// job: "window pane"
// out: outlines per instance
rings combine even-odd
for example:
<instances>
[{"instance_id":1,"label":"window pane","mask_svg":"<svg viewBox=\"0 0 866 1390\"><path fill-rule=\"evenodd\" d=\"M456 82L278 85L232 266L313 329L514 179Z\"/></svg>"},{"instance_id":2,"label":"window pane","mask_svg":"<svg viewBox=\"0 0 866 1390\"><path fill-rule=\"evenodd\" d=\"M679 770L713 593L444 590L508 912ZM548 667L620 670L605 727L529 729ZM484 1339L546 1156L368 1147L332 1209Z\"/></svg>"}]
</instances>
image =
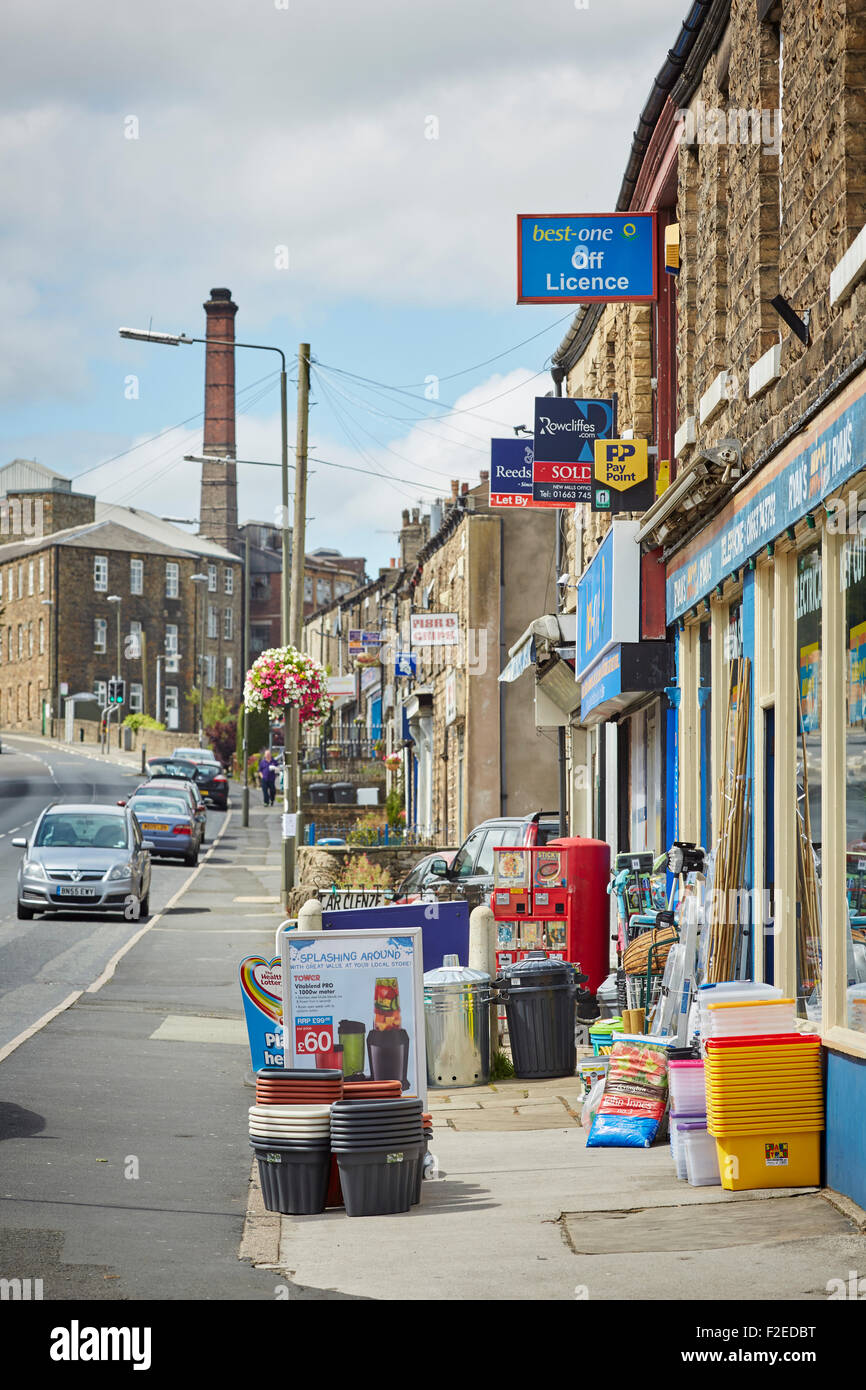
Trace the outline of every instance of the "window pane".
<instances>
[{"instance_id":1,"label":"window pane","mask_svg":"<svg viewBox=\"0 0 866 1390\"><path fill-rule=\"evenodd\" d=\"M464 846L458 854L453 866L455 875L462 878L472 873L473 862L478 848L482 832L474 832L469 838Z\"/></svg>"},{"instance_id":2,"label":"window pane","mask_svg":"<svg viewBox=\"0 0 866 1390\"><path fill-rule=\"evenodd\" d=\"M474 870L474 875L493 875L494 846L501 843L502 830L495 828L487 831L480 849Z\"/></svg>"},{"instance_id":3,"label":"window pane","mask_svg":"<svg viewBox=\"0 0 866 1390\"><path fill-rule=\"evenodd\" d=\"M795 599L797 679L800 723L797 733L798 838L797 991L799 1013L820 1022L821 966L820 919L819 905L820 891L816 854L820 852L821 834L821 705L822 581L820 544L798 554Z\"/></svg>"},{"instance_id":4,"label":"window pane","mask_svg":"<svg viewBox=\"0 0 866 1390\"><path fill-rule=\"evenodd\" d=\"M847 1025L855 1030L866 1032L866 538L859 537L844 544L841 568L841 584L844 592L846 653L845 703L846 713L846 876L850 929L845 938L846 960L845 964Z\"/></svg>"}]
</instances>

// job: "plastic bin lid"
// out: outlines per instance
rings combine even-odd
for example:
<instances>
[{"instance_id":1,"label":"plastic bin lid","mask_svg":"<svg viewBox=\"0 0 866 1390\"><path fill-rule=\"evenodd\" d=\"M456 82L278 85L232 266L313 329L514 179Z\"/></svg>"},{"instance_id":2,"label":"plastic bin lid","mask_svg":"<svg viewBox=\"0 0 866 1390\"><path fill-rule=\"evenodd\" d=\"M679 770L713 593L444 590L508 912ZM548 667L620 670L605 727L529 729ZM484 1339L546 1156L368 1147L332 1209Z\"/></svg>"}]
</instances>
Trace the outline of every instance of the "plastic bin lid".
<instances>
[{"instance_id":1,"label":"plastic bin lid","mask_svg":"<svg viewBox=\"0 0 866 1390\"><path fill-rule=\"evenodd\" d=\"M691 1121L682 1124L678 1123L678 1130L682 1132L694 1131L693 1132L707 1131L707 1121L705 1116L703 1120Z\"/></svg>"},{"instance_id":2,"label":"plastic bin lid","mask_svg":"<svg viewBox=\"0 0 866 1390\"><path fill-rule=\"evenodd\" d=\"M706 1039L706 1047L713 1050L728 1048L783 1046L806 1044L820 1045L820 1039L816 1034L784 1033L780 1034L751 1035L746 1037L739 1035L727 1037Z\"/></svg>"},{"instance_id":3,"label":"plastic bin lid","mask_svg":"<svg viewBox=\"0 0 866 1390\"><path fill-rule=\"evenodd\" d=\"M704 1062L701 1060L670 1060L669 1065L670 1069L678 1069L697 1068L704 1069Z\"/></svg>"},{"instance_id":4,"label":"plastic bin lid","mask_svg":"<svg viewBox=\"0 0 866 1390\"><path fill-rule=\"evenodd\" d=\"M564 979L573 980L575 973L574 966L567 962L548 957L544 951L533 951L522 960L502 966L502 975L519 977L546 974L560 974Z\"/></svg>"},{"instance_id":5,"label":"plastic bin lid","mask_svg":"<svg viewBox=\"0 0 866 1390\"><path fill-rule=\"evenodd\" d=\"M460 966L459 956L455 954L448 954L443 957L442 966L424 973L423 978L424 987L457 984L462 985L488 983L491 977L487 973Z\"/></svg>"},{"instance_id":6,"label":"plastic bin lid","mask_svg":"<svg viewBox=\"0 0 866 1390\"><path fill-rule=\"evenodd\" d=\"M706 1005L710 1011L737 1009L759 1009L765 1007L774 1007L786 1005L794 1006L796 1002L793 998L781 998L763 999L757 1000L744 998L737 1000L723 1000L715 1003L711 1002Z\"/></svg>"}]
</instances>

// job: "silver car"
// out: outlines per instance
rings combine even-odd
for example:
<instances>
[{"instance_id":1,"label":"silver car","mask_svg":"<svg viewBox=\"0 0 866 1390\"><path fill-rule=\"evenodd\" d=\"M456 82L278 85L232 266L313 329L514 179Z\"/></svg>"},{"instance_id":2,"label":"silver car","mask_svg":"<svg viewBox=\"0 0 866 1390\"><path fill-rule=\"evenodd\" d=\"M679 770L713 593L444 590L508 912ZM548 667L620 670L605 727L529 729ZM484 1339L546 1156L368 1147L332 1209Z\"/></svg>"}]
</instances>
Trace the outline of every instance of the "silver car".
<instances>
[{"instance_id":1,"label":"silver car","mask_svg":"<svg viewBox=\"0 0 866 1390\"><path fill-rule=\"evenodd\" d=\"M151 842L144 840L132 811L114 805L54 803L45 808L37 820L31 839L14 838L12 844L27 851L18 869L18 919L31 920L36 912L78 910L119 912L126 916L147 916L151 878Z\"/></svg>"}]
</instances>

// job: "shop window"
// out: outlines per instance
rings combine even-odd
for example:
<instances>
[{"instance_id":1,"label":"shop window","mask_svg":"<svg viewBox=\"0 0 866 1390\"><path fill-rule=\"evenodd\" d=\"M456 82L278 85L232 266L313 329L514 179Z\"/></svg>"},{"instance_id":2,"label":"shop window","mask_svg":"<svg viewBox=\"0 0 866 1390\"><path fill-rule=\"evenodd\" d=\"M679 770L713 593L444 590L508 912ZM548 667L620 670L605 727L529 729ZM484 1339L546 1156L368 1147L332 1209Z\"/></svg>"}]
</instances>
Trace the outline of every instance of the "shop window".
<instances>
[{"instance_id":1,"label":"shop window","mask_svg":"<svg viewBox=\"0 0 866 1390\"><path fill-rule=\"evenodd\" d=\"M846 768L845 789L846 862L847 897L850 929L844 933L846 956L846 1024L857 1031L866 1032L866 537L845 542L842 554L841 585L843 591L845 647L845 749Z\"/></svg>"},{"instance_id":2,"label":"shop window","mask_svg":"<svg viewBox=\"0 0 866 1390\"><path fill-rule=\"evenodd\" d=\"M821 844L821 671L822 645L822 573L820 544L798 554L795 586L796 649L798 698L797 765L797 993L799 1013L819 1022L821 1015L821 947L819 857Z\"/></svg>"}]
</instances>

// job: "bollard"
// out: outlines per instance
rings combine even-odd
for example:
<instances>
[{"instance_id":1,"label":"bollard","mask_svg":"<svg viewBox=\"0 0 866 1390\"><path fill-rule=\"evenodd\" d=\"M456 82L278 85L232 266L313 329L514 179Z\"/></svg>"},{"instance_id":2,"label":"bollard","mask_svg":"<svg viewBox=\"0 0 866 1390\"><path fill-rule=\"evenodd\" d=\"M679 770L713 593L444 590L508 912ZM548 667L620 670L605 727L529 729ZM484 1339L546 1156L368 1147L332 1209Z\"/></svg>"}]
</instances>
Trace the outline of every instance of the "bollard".
<instances>
[{"instance_id":1,"label":"bollard","mask_svg":"<svg viewBox=\"0 0 866 1390\"><path fill-rule=\"evenodd\" d=\"M469 945L469 968L487 973L492 981L496 978L496 953L497 931L496 922L491 908L486 904L478 904L470 914ZM499 1045L498 1016L498 1004L490 1003L490 1050L491 1066Z\"/></svg>"},{"instance_id":2,"label":"bollard","mask_svg":"<svg viewBox=\"0 0 866 1390\"><path fill-rule=\"evenodd\" d=\"M317 897L306 901L301 907L298 913L298 932L316 932L322 930L322 906Z\"/></svg>"}]
</instances>

